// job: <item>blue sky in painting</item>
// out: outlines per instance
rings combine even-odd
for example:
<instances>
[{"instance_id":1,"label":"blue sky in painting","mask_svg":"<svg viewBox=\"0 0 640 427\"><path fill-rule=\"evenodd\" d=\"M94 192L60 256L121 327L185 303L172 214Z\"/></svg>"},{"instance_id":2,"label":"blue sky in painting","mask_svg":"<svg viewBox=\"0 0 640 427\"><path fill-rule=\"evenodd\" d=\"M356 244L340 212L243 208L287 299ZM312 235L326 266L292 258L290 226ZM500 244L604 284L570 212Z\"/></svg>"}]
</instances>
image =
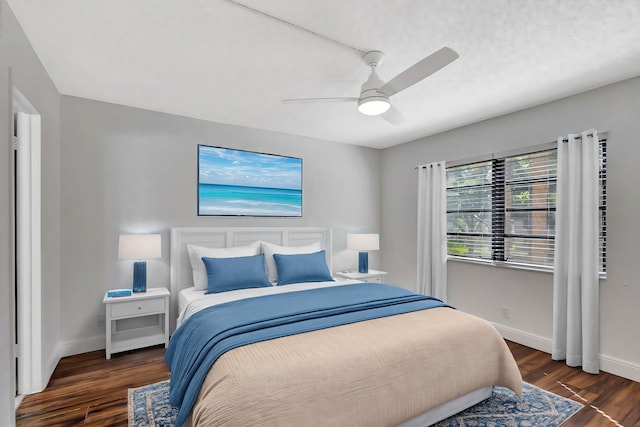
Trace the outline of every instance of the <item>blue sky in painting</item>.
<instances>
[{"instance_id":1,"label":"blue sky in painting","mask_svg":"<svg viewBox=\"0 0 640 427\"><path fill-rule=\"evenodd\" d=\"M199 149L199 184L208 184L231 185L270 188L302 190L302 159L280 156L201 145Z\"/></svg>"}]
</instances>

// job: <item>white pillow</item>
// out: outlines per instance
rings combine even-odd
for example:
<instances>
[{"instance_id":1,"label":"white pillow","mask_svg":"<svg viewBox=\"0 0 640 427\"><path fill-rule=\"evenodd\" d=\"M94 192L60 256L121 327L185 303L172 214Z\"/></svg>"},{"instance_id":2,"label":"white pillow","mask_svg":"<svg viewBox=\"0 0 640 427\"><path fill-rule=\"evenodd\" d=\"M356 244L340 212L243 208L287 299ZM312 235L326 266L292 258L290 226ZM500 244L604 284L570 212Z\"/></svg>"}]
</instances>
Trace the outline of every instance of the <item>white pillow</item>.
<instances>
[{"instance_id":1,"label":"white pillow","mask_svg":"<svg viewBox=\"0 0 640 427\"><path fill-rule=\"evenodd\" d=\"M187 250L191 263L193 275L193 283L195 288L201 290L208 290L208 279L206 269L202 259L203 257L214 258L229 258L251 256L260 254L260 242L256 241L246 246L242 246L227 248L211 248L187 244Z\"/></svg>"},{"instance_id":2,"label":"white pillow","mask_svg":"<svg viewBox=\"0 0 640 427\"><path fill-rule=\"evenodd\" d=\"M270 282L277 282L278 278L277 274L277 270L273 254L308 254L317 252L323 249L320 244L320 242L316 242L312 244L303 246L282 246L262 241L260 243L262 252L265 256L265 264L268 278Z\"/></svg>"}]
</instances>

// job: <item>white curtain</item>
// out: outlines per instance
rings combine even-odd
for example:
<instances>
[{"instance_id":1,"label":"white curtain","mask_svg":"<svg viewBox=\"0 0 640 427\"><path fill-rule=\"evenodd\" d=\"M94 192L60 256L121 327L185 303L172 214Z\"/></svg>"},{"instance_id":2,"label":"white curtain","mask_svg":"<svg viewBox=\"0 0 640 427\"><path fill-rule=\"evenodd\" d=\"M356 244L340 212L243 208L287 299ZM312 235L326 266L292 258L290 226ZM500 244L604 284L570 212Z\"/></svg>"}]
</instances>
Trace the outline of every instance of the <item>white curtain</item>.
<instances>
[{"instance_id":1,"label":"white curtain","mask_svg":"<svg viewBox=\"0 0 640 427\"><path fill-rule=\"evenodd\" d=\"M446 221L446 167L444 161L418 167L418 210L417 233L417 291L422 294L431 295L443 301L447 301L447 275L446 262L447 258Z\"/></svg>"},{"instance_id":2,"label":"white curtain","mask_svg":"<svg viewBox=\"0 0 640 427\"><path fill-rule=\"evenodd\" d=\"M577 134L570 134L567 139L559 138L558 142L555 257L554 272L552 357L555 360L565 360L568 366L582 366L583 371L595 374L599 372L598 318L599 302L599 268L598 259L599 237L599 197L598 184L599 162L599 140L596 132L592 130Z\"/></svg>"}]
</instances>

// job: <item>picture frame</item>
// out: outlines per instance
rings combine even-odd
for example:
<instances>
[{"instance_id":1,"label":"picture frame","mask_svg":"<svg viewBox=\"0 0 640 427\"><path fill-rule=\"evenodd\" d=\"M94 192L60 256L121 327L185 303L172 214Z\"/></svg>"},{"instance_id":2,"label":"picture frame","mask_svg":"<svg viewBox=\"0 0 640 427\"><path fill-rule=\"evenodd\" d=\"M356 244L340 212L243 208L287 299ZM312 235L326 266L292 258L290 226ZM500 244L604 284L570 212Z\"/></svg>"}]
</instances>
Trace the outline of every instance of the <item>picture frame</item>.
<instances>
[{"instance_id":1,"label":"picture frame","mask_svg":"<svg viewBox=\"0 0 640 427\"><path fill-rule=\"evenodd\" d=\"M223 147L198 144L198 177L197 210L198 216L241 216L264 217L302 217L302 209L303 205L302 192L303 167L301 158Z\"/></svg>"}]
</instances>

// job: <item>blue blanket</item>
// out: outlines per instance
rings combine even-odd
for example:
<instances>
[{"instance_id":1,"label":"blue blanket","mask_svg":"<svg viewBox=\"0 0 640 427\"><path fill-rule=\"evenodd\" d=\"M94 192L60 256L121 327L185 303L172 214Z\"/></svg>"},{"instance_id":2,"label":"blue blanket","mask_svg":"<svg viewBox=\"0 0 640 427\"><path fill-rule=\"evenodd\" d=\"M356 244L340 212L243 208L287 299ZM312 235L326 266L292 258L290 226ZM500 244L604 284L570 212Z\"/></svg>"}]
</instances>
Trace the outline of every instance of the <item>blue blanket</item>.
<instances>
[{"instance_id":1,"label":"blue blanket","mask_svg":"<svg viewBox=\"0 0 640 427\"><path fill-rule=\"evenodd\" d=\"M447 306L441 301L429 296L421 295L393 286L367 283L314 289L252 298L221 304L201 310L190 317L174 332L164 359L171 370L170 403L179 409L175 425L180 426L185 422L208 372L213 363L224 353L234 348L261 341L367 320L436 307Z\"/></svg>"}]
</instances>

